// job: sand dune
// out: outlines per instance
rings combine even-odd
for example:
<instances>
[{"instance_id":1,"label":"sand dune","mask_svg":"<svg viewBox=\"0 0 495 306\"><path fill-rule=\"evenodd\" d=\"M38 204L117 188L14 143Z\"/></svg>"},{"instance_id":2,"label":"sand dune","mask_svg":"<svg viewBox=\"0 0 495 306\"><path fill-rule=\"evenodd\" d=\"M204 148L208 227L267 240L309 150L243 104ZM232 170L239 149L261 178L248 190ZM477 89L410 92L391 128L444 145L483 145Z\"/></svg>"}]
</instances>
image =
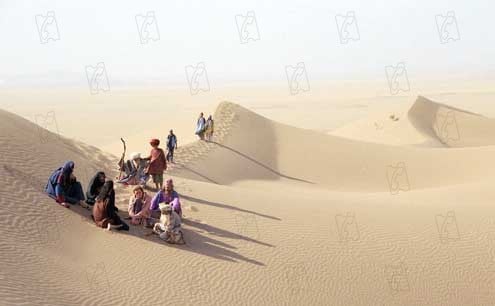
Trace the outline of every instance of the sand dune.
<instances>
[{"instance_id":1,"label":"sand dune","mask_svg":"<svg viewBox=\"0 0 495 306\"><path fill-rule=\"evenodd\" d=\"M228 116L232 122L225 129L229 130L228 136L220 143L197 143L186 149L188 153L183 154L179 151L178 162L182 169L173 170L175 174L197 180L227 185L247 181L279 181L296 183L303 186L323 187L333 190L363 192L382 192L390 190L386 172L400 164L404 164L407 168L411 185L416 189L420 189L452 185L490 178L495 168L495 162L492 157L495 151L493 147L459 150L435 150L424 148L395 146L357 141L293 127L277 123L256 114L238 105L225 103L217 109L216 117ZM195 159L199 152L208 152L207 158ZM459 164L459 160L466 161Z\"/></svg>"},{"instance_id":2,"label":"sand dune","mask_svg":"<svg viewBox=\"0 0 495 306\"><path fill-rule=\"evenodd\" d=\"M446 146L453 147L483 146L495 144L495 135L493 132L495 128L495 119L487 118L480 115L446 105L434 102L423 97L418 97L415 103L408 113L409 118L413 125L421 132L428 137L436 140Z\"/></svg>"},{"instance_id":3,"label":"sand dune","mask_svg":"<svg viewBox=\"0 0 495 306\"><path fill-rule=\"evenodd\" d=\"M7 305L116 305L129 304L231 305L491 305L495 299L493 272L493 188L495 147L491 146L490 119L435 103L420 97L410 110L408 118L425 139L441 140L446 145L440 148L378 143L340 137L294 127L272 121L234 103L222 102L215 113L217 133L213 143L194 142L177 150L177 164L169 171L182 198L186 217L184 224L186 246L168 246L155 238L143 236L146 230L133 226L128 234L102 232L89 221L89 212L79 207L64 210L41 192L48 175L67 159L75 160L75 173L85 187L92 173L101 169L114 177L116 157L84 144L49 132L11 113L0 111L0 186L2 269L0 280L1 303ZM459 140L453 145L448 123L435 131L435 114L445 111L459 121ZM129 188L118 187L117 205L124 211Z\"/></svg>"}]
</instances>

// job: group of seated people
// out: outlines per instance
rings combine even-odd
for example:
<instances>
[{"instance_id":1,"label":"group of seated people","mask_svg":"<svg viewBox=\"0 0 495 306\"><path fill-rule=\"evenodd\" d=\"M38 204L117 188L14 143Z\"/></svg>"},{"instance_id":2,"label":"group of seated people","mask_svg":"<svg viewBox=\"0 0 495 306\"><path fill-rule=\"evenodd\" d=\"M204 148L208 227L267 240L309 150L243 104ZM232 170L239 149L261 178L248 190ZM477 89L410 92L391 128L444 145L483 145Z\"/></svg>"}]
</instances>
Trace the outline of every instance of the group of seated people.
<instances>
[{"instance_id":1,"label":"group of seated people","mask_svg":"<svg viewBox=\"0 0 495 306\"><path fill-rule=\"evenodd\" d=\"M182 209L178 193L175 191L172 179L168 179L163 187L152 197L145 191L146 181L144 172L140 172L140 157L133 160L135 168L129 168L132 170L123 178L125 185L135 185L129 199L128 212L130 223L134 225L141 225L147 228L151 228L162 239L169 243L184 244L183 234L181 228ZM45 188L46 193L62 206L69 208L69 204L78 205L88 209L92 209L92 218L96 225L107 230L129 230L129 226L119 217L117 208L115 204L115 197L114 182L108 179L103 171L98 171L90 181L85 197L81 184L74 175L75 165L73 161L69 161L52 173Z\"/></svg>"}]
</instances>

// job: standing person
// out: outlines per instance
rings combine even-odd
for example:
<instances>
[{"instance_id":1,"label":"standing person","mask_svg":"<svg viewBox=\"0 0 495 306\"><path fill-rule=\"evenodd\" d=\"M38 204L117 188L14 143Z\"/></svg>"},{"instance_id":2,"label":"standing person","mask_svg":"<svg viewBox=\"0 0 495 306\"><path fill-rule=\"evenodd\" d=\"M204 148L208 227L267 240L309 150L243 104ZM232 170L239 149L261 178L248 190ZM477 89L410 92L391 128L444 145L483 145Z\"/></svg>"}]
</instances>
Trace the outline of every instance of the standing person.
<instances>
[{"instance_id":1,"label":"standing person","mask_svg":"<svg viewBox=\"0 0 495 306\"><path fill-rule=\"evenodd\" d=\"M170 130L169 134L167 137L167 151L168 149L167 157L167 161L173 163L174 163L174 150L177 149L177 138L175 134L174 135L173 130Z\"/></svg>"},{"instance_id":2,"label":"standing person","mask_svg":"<svg viewBox=\"0 0 495 306\"><path fill-rule=\"evenodd\" d=\"M129 200L128 212L131 219L131 224L136 225L142 224L144 225L148 225L150 220L151 215L150 208L151 202L151 198L144 190L141 186L137 186L133 188L133 193Z\"/></svg>"},{"instance_id":3,"label":"standing person","mask_svg":"<svg viewBox=\"0 0 495 306\"><path fill-rule=\"evenodd\" d=\"M195 134L198 135L201 140L204 140L204 134L206 122L204 116L202 112L201 112L199 117L197 121L197 124Z\"/></svg>"},{"instance_id":4,"label":"standing person","mask_svg":"<svg viewBox=\"0 0 495 306\"><path fill-rule=\"evenodd\" d=\"M121 220L116 211L115 202L115 194L113 181L110 180L105 183L101 189L100 194L97 196L95 205L93 207L93 212L92 217L97 226L109 230L115 229L120 230L129 230L129 226Z\"/></svg>"},{"instance_id":5,"label":"standing person","mask_svg":"<svg viewBox=\"0 0 495 306\"><path fill-rule=\"evenodd\" d=\"M163 186L163 173L167 168L167 164L165 154L163 149L159 148L160 141L157 139L151 139L150 144L152 147L152 149L149 156L143 159L146 160L150 160L147 168L146 173L152 176L152 179L157 189L161 189Z\"/></svg>"},{"instance_id":6,"label":"standing person","mask_svg":"<svg viewBox=\"0 0 495 306\"><path fill-rule=\"evenodd\" d=\"M95 175L91 180L88 186L88 188L86 192L86 203L89 205L94 205L96 201L96 197L99 195L100 191L106 180L106 176L104 172L100 171L95 174Z\"/></svg>"},{"instance_id":7,"label":"standing person","mask_svg":"<svg viewBox=\"0 0 495 306\"><path fill-rule=\"evenodd\" d=\"M73 204L78 204L85 208L89 208L85 202L84 204L85 196L81 185L73 174L75 165L73 161L66 161L64 165L53 172L50 176L44 191L51 197L56 200L57 203L69 209L68 203Z\"/></svg>"},{"instance_id":8,"label":"standing person","mask_svg":"<svg viewBox=\"0 0 495 306\"><path fill-rule=\"evenodd\" d=\"M212 135L213 137L214 127L214 122L211 115L210 115L207 120L205 126L205 133L206 139L207 141L211 141Z\"/></svg>"}]
</instances>

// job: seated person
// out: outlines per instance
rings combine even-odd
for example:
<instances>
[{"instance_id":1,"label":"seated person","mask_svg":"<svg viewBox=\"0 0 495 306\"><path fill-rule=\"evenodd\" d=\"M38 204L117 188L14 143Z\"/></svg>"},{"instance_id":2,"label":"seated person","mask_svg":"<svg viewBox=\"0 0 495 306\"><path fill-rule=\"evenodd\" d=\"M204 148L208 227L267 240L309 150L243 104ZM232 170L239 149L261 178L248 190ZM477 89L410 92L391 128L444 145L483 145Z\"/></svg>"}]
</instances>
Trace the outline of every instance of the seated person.
<instances>
[{"instance_id":1,"label":"seated person","mask_svg":"<svg viewBox=\"0 0 495 306\"><path fill-rule=\"evenodd\" d=\"M51 197L56 200L57 203L69 209L68 203L73 204L78 204L85 208L89 208L85 202L84 204L85 196L81 185L73 174L75 165L73 161L67 161L64 165L53 172L50 176L44 191Z\"/></svg>"},{"instance_id":2,"label":"seated person","mask_svg":"<svg viewBox=\"0 0 495 306\"><path fill-rule=\"evenodd\" d=\"M161 212L160 222L155 224L153 228L153 232L159 235L160 238L164 240L168 243L179 244L186 244L183 238L183 234L181 230L181 220L180 216L176 213L170 205L161 203L159 207Z\"/></svg>"},{"instance_id":3,"label":"seated person","mask_svg":"<svg viewBox=\"0 0 495 306\"><path fill-rule=\"evenodd\" d=\"M159 204L161 203L170 204L174 211L179 214L180 217L182 217L181 205L178 193L174 189L173 183L172 179L167 179L165 186L161 191L157 192L151 201L151 205L150 209L153 218L159 218L160 216Z\"/></svg>"},{"instance_id":4,"label":"seated person","mask_svg":"<svg viewBox=\"0 0 495 306\"><path fill-rule=\"evenodd\" d=\"M95 174L95 175L91 180L88 186L88 188L86 192L86 203L90 205L94 205L96 201L96 197L99 195L100 191L106 180L106 176L104 172L100 171Z\"/></svg>"},{"instance_id":5,"label":"seated person","mask_svg":"<svg viewBox=\"0 0 495 306\"><path fill-rule=\"evenodd\" d=\"M151 221L150 220L151 214L150 209L151 203L151 198L144 190L141 186L137 186L133 188L133 193L130 198L129 201L128 213L131 218L131 224L136 225L144 224L145 225L149 225Z\"/></svg>"},{"instance_id":6,"label":"seated person","mask_svg":"<svg viewBox=\"0 0 495 306\"><path fill-rule=\"evenodd\" d=\"M110 180L105 183L101 189L100 194L97 196L95 205L93 207L93 212L92 217L97 226L109 230L115 229L120 230L129 230L128 225L122 221L116 212L115 201L115 192L113 186L113 181Z\"/></svg>"},{"instance_id":7,"label":"seated person","mask_svg":"<svg viewBox=\"0 0 495 306\"><path fill-rule=\"evenodd\" d=\"M145 159L141 158L140 153L133 153L129 155L129 159L124 163L123 168L125 175L116 182L131 185L138 185L145 186L150 176L146 174L146 171L148 163Z\"/></svg>"}]
</instances>

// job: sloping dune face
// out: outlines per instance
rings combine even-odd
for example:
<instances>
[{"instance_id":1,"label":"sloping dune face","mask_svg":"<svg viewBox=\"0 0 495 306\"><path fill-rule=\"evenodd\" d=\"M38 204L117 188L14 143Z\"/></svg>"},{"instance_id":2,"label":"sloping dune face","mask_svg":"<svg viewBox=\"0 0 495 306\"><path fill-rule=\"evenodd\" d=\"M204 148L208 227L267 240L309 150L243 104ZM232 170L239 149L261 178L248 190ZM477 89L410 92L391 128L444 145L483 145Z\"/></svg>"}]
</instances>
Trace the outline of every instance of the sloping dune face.
<instances>
[{"instance_id":1,"label":"sloping dune face","mask_svg":"<svg viewBox=\"0 0 495 306\"><path fill-rule=\"evenodd\" d=\"M91 176L97 169L106 170L109 175L114 174L108 168L116 162L97 149L59 136L37 127L36 125L13 114L0 110L0 236L0 244L2 251L2 265L0 293L2 305L69 305L86 303L89 287L81 286L84 282L79 282L85 277L84 271L77 263L77 257L84 255L71 252L76 245L84 248L86 242L83 222L78 213L83 214L78 208L64 211L43 193L47 178L53 170L57 169L68 158L72 159L76 165L74 173L85 188ZM97 297L103 295L96 292Z\"/></svg>"},{"instance_id":2,"label":"sloping dune face","mask_svg":"<svg viewBox=\"0 0 495 306\"><path fill-rule=\"evenodd\" d=\"M495 119L487 118L480 115L432 101L424 97L420 96L408 112L408 116L411 122L421 133L430 138L438 141L448 147L465 147L486 146L495 144Z\"/></svg>"},{"instance_id":3,"label":"sloping dune face","mask_svg":"<svg viewBox=\"0 0 495 306\"><path fill-rule=\"evenodd\" d=\"M469 148L458 150L393 146L356 141L276 123L235 104L224 102L218 108L215 118L230 117L228 126L221 126L220 130L225 132L221 142L217 141L196 143L176 153L179 167L174 171L177 175L199 180L226 185L254 181L292 183L302 186L320 187L340 191L369 192L383 192L389 190L391 177L396 169L404 165L408 170L411 185L416 189L434 188L481 180L491 177L495 166L495 161L492 157L495 152L495 147ZM423 124L422 128L427 131L425 122L435 122L425 116L433 117L435 113L433 109L418 110L425 105L420 99L411 111L410 115L415 121L422 120ZM487 122L484 118L465 113L462 123L477 119ZM477 139L489 142L489 135L477 135ZM204 158L191 158L194 152L201 152ZM431 126L429 135L437 137L434 130Z\"/></svg>"}]
</instances>

